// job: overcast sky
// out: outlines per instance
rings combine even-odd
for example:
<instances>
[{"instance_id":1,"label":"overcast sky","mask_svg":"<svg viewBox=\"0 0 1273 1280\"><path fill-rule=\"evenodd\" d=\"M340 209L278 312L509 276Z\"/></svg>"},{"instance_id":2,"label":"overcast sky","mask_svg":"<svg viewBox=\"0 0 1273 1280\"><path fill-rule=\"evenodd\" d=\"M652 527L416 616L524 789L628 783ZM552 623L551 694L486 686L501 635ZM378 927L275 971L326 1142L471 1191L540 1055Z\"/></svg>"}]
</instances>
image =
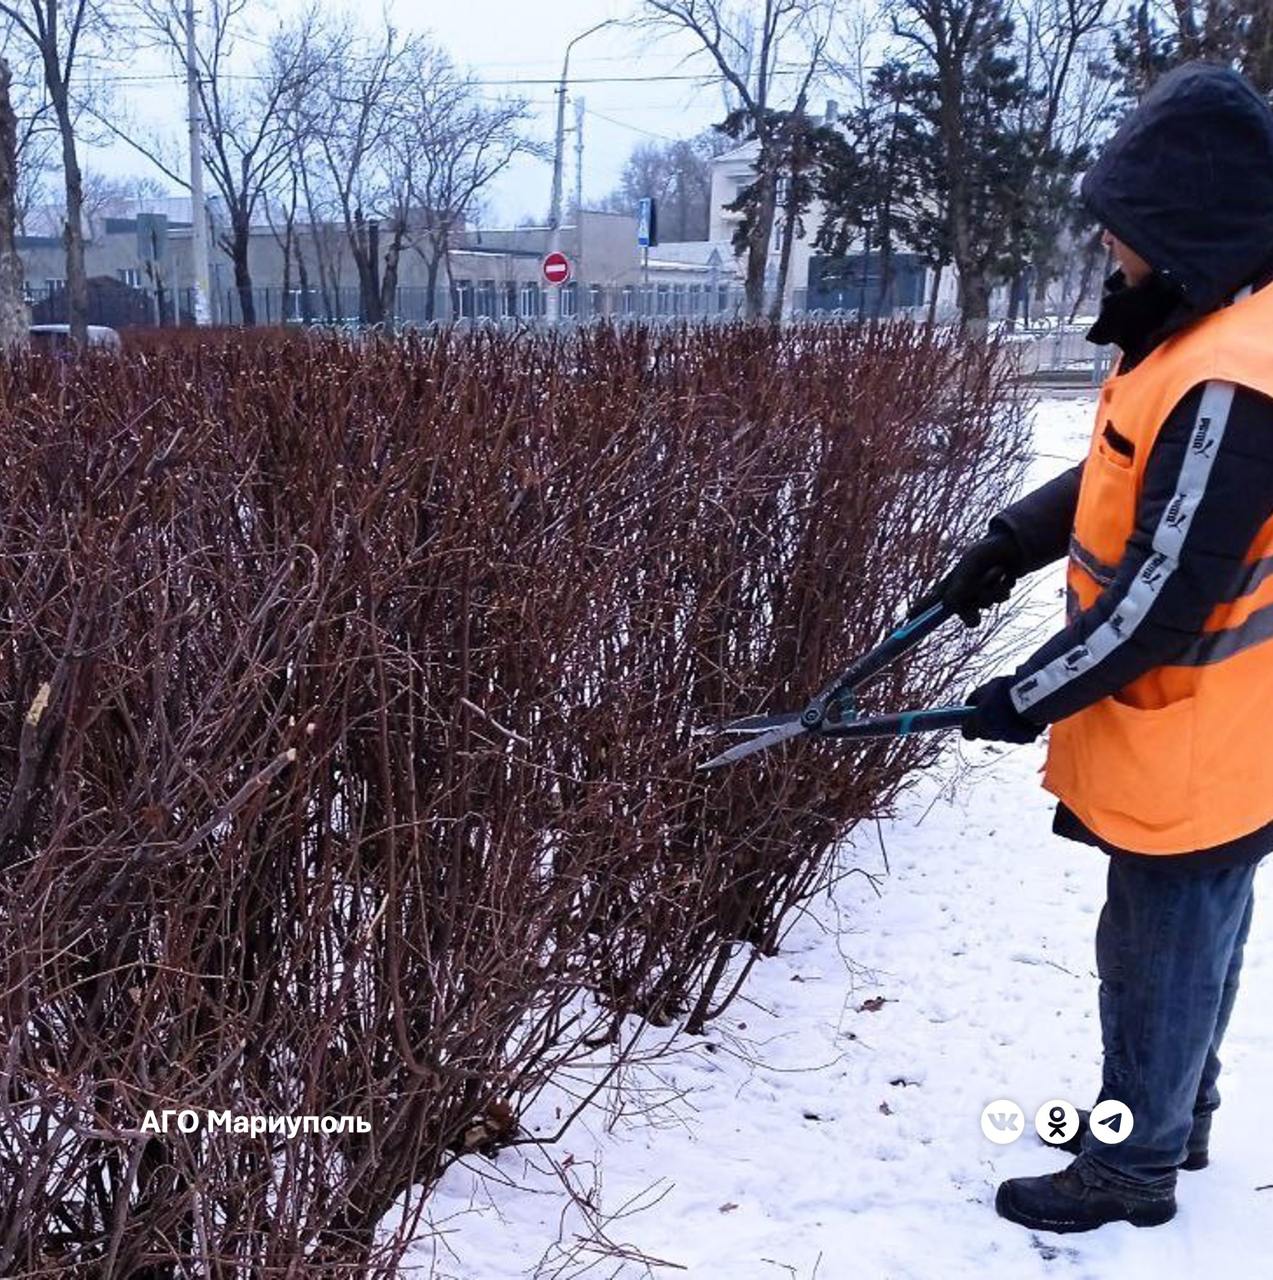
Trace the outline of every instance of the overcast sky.
<instances>
[{"instance_id":1,"label":"overcast sky","mask_svg":"<svg viewBox=\"0 0 1273 1280\"><path fill-rule=\"evenodd\" d=\"M586 101L584 173L585 203L612 191L631 148L642 139L687 137L723 118L723 97L717 80L707 78L707 62L684 57L695 46L686 39L654 42L650 35L623 28L605 28L578 42L571 56L571 93ZM639 9L639 0L396 0L389 9L400 29L431 33L459 65L471 68L491 95L514 94L528 99L534 113L533 133L546 142L553 138L556 83L567 41L603 20L629 17ZM184 85L175 78L150 82L118 81L115 91L140 123L167 138L184 165ZM545 217L550 197L551 165L529 158L518 162L491 190L486 225L510 224L524 215ZM120 143L106 148L85 149L86 167L116 175L155 173L137 152ZM295 9L295 0L253 0L262 14L257 39L268 34L280 9ZM172 66L155 55L131 59L129 69L171 73ZM567 137L566 196L574 187L574 140ZM694 80L650 80L647 76L702 76ZM568 125L574 125L573 104L567 110ZM369 3L360 12L380 12Z\"/></svg>"}]
</instances>

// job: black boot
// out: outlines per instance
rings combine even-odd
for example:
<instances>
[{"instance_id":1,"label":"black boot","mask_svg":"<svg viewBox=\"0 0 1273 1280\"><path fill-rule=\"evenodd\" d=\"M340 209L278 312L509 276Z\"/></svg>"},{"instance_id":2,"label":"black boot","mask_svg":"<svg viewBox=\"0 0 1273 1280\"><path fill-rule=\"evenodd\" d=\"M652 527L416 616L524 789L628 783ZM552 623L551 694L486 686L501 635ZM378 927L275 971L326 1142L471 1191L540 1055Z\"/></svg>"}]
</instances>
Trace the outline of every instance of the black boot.
<instances>
[{"instance_id":1,"label":"black boot","mask_svg":"<svg viewBox=\"0 0 1273 1280\"><path fill-rule=\"evenodd\" d=\"M995 1205L1000 1216L1031 1229L1067 1233L1091 1230L1111 1222L1127 1221L1138 1227L1159 1225L1169 1221L1177 1213L1174 1188L1151 1192L1115 1187L1099 1182L1081 1159L1060 1172L1039 1177L1010 1179L999 1185Z\"/></svg>"},{"instance_id":2,"label":"black boot","mask_svg":"<svg viewBox=\"0 0 1273 1280\"><path fill-rule=\"evenodd\" d=\"M1195 1171L1208 1167L1209 1162L1209 1138L1211 1126L1211 1112L1196 1116L1188 1142L1186 1157L1178 1167L1184 1170ZM1064 1143L1047 1144L1076 1156L1081 1153L1083 1139L1090 1126L1090 1111L1079 1110L1080 1125L1074 1136Z\"/></svg>"}]
</instances>

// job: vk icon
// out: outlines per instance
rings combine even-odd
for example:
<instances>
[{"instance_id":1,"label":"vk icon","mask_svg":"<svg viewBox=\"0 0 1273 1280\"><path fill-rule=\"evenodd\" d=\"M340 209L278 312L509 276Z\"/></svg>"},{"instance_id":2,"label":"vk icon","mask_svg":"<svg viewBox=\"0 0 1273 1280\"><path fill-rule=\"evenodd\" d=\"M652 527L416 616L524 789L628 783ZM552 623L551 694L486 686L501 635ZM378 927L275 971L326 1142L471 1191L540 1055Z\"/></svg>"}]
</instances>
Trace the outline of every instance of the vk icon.
<instances>
[{"instance_id":1,"label":"vk icon","mask_svg":"<svg viewBox=\"0 0 1273 1280\"><path fill-rule=\"evenodd\" d=\"M987 1104L981 1115L981 1126L984 1136L992 1142L1002 1146L1019 1139L1024 1130L1024 1113L1018 1104L1008 1099L998 1099Z\"/></svg>"}]
</instances>

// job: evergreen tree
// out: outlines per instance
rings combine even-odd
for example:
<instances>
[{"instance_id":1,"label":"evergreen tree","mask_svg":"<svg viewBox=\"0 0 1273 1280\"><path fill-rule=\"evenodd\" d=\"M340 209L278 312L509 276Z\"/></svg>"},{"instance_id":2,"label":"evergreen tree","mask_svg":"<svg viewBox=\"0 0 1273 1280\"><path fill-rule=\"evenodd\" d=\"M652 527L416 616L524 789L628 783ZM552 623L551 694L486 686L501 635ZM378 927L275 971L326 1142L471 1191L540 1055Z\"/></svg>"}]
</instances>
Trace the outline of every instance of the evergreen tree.
<instances>
[{"instance_id":1,"label":"evergreen tree","mask_svg":"<svg viewBox=\"0 0 1273 1280\"><path fill-rule=\"evenodd\" d=\"M844 173L833 176L827 185L831 197L821 237L824 246L842 251L859 232L865 245L891 257L894 246L906 246L939 271L949 262L958 269L960 314L965 323L985 329L992 286L1010 272L1013 260L1031 244L1033 201L1029 186L1043 152L1026 108L1031 93L1012 53L1013 28L1002 0L897 0L893 29L909 56L892 60L875 74L866 106L847 122L856 158Z\"/></svg>"},{"instance_id":2,"label":"evergreen tree","mask_svg":"<svg viewBox=\"0 0 1273 1280\"><path fill-rule=\"evenodd\" d=\"M777 284L770 301L769 319L779 320L794 239L805 234L804 218L815 200L823 198L828 177L843 170L849 145L836 127L808 117L802 100L792 111L767 110L762 123L773 168L775 223L781 237ZM763 218L769 187L763 173L739 191L737 197L724 208L742 215L733 235L733 246L740 255L747 249L758 220ZM736 109L716 128L735 142L761 141L753 114Z\"/></svg>"},{"instance_id":3,"label":"evergreen tree","mask_svg":"<svg viewBox=\"0 0 1273 1280\"><path fill-rule=\"evenodd\" d=\"M1163 73L1185 62L1198 59L1229 64L1245 73L1262 93L1273 94L1273 13L1267 0L1133 0L1115 31L1112 46L1111 70L1119 78L1124 100L1138 99Z\"/></svg>"},{"instance_id":4,"label":"evergreen tree","mask_svg":"<svg viewBox=\"0 0 1273 1280\"><path fill-rule=\"evenodd\" d=\"M843 118L847 142L825 175L822 188L824 215L815 246L834 257L843 257L853 246L860 243L866 264L874 252L880 264L880 284L874 298L863 297L862 311L877 315L885 308L893 276L893 255L898 248L911 249L936 269L950 261L943 194L944 172L928 131L916 108L917 90L905 65L893 59L874 71L865 102Z\"/></svg>"},{"instance_id":5,"label":"evergreen tree","mask_svg":"<svg viewBox=\"0 0 1273 1280\"><path fill-rule=\"evenodd\" d=\"M988 319L990 294L994 285L1011 280L1016 304L1023 302L1030 271L1055 271L1058 244L1074 214L1078 173L1088 157L1083 147L1062 141L1057 115L1075 53L1098 23L1104 0L1072 4L1046 30L1034 17L1026 40L1016 34L1004 0L897 0L893 29L904 51L874 72L863 107L845 118L855 160L827 183L830 199L819 242L832 253L843 253L851 242L878 253L882 278L876 308L888 294L894 248L908 247L939 274L948 263L958 270L960 315L964 323L983 329Z\"/></svg>"}]
</instances>

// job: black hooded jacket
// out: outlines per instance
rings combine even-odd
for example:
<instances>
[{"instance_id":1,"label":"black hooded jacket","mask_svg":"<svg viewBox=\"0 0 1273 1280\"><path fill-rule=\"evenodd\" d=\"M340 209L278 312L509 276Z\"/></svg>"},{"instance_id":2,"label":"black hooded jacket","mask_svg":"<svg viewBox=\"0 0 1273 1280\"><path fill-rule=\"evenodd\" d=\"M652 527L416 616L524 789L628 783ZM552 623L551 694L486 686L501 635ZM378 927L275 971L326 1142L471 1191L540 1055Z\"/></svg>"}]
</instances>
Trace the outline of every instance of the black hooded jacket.
<instances>
[{"instance_id":1,"label":"black hooded jacket","mask_svg":"<svg viewBox=\"0 0 1273 1280\"><path fill-rule=\"evenodd\" d=\"M1100 316L1087 336L1096 343L1115 343L1122 351L1119 370L1125 373L1162 342L1233 299L1238 290L1273 284L1273 111L1238 74L1224 68L1193 62L1163 77L1119 130L1082 182L1082 195L1094 217L1151 265L1154 274L1133 289L1117 271L1107 283ZM1097 664L1025 709L1026 718L1042 725L1071 715L1179 656L1199 634L1214 605L1223 598L1261 526L1273 515L1273 399L1239 386L1222 436L1221 446L1171 579L1131 638ZM1121 563L1106 570L1100 597L1021 665L1013 675L1013 689L1059 655L1082 643L1114 612L1151 550L1154 532L1177 483L1204 389L1198 385L1182 398L1161 426L1146 465L1134 530ZM1082 469L1080 464L994 517L990 527L1014 534L1027 572L1067 555ZM1144 861L1174 868L1211 867L1262 855L1273 848L1272 825L1215 849ZM1096 837L1062 803L1053 829L1113 853L1125 853Z\"/></svg>"}]
</instances>

